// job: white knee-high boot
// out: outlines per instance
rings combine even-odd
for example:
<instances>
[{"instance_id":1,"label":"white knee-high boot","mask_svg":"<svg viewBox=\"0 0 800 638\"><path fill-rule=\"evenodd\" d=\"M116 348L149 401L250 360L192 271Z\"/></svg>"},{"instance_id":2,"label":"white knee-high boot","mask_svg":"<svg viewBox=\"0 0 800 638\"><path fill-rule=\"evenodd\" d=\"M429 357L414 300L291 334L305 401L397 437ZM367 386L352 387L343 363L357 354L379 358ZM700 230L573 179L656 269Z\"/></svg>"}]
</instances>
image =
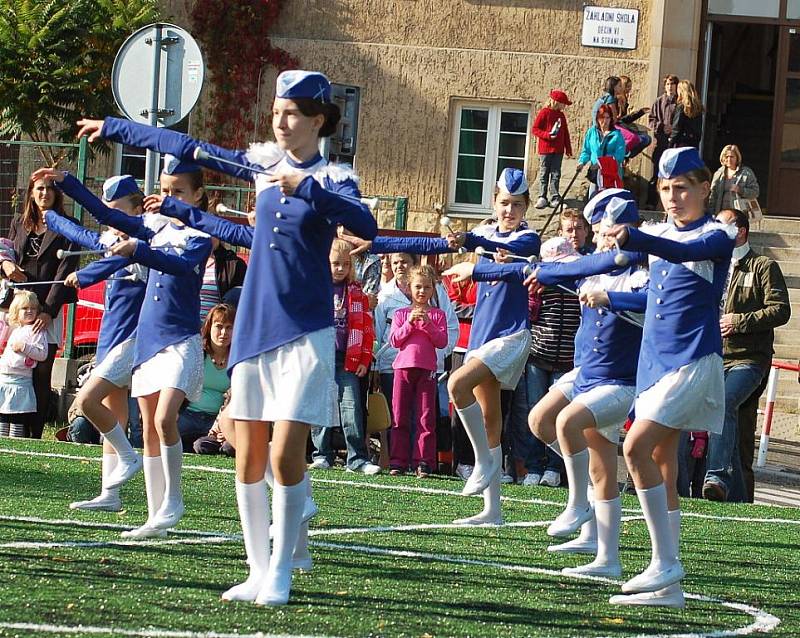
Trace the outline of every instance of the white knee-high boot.
<instances>
[{"instance_id":1,"label":"white knee-high boot","mask_svg":"<svg viewBox=\"0 0 800 638\"><path fill-rule=\"evenodd\" d=\"M184 514L184 505L181 490L181 476L183 449L180 439L177 443L169 446L161 445L161 456L165 479L165 497L160 509L151 521L152 526L161 529L167 529L176 526Z\"/></svg>"},{"instance_id":2,"label":"white knee-high boot","mask_svg":"<svg viewBox=\"0 0 800 638\"><path fill-rule=\"evenodd\" d=\"M473 447L475 458L475 465L472 473L462 489L462 495L475 495L483 492L491 481L502 462L498 463L493 458L490 451L483 415L479 404L476 402L468 406L456 410Z\"/></svg>"},{"instance_id":3,"label":"white knee-high boot","mask_svg":"<svg viewBox=\"0 0 800 638\"><path fill-rule=\"evenodd\" d=\"M598 546L596 518L594 516L582 525L579 536L575 539L559 544L550 545L547 549L548 552L563 553L590 554L596 554ZM589 502L593 507L594 501L594 496L593 487L590 482L587 487L587 494Z\"/></svg>"},{"instance_id":4,"label":"white knee-high boot","mask_svg":"<svg viewBox=\"0 0 800 638\"><path fill-rule=\"evenodd\" d=\"M504 523L502 515L501 504L501 472L500 467L502 464L502 447L498 446L489 450L494 464L497 464L498 468L495 474L483 493L484 507L481 513L474 516L455 520L453 524L464 525L481 525L485 524L496 525L501 525Z\"/></svg>"},{"instance_id":5,"label":"white knee-high boot","mask_svg":"<svg viewBox=\"0 0 800 638\"><path fill-rule=\"evenodd\" d=\"M579 575L588 575L608 577L617 577L621 575L621 566L619 560L619 542L621 515L621 501L619 496L614 499L604 501L600 500L594 502L594 509L597 531L598 550L595 560L589 564L571 568L565 568L561 571L566 574Z\"/></svg>"},{"instance_id":6,"label":"white knee-high boot","mask_svg":"<svg viewBox=\"0 0 800 638\"><path fill-rule=\"evenodd\" d=\"M158 529L149 524L159 510L163 502L165 493L165 479L161 456L144 456L143 461L146 494L148 510L148 519L142 526L136 529L122 532L122 536L128 538L141 538L166 537L166 530Z\"/></svg>"},{"instance_id":7,"label":"white knee-high boot","mask_svg":"<svg viewBox=\"0 0 800 638\"><path fill-rule=\"evenodd\" d=\"M292 577L292 554L298 538L299 529L302 519L307 489L303 480L292 486L282 485L276 481L274 485L273 500L273 526L275 530L271 557L267 577L255 600L256 604L273 605L283 605L288 603Z\"/></svg>"},{"instance_id":8,"label":"white knee-high boot","mask_svg":"<svg viewBox=\"0 0 800 638\"><path fill-rule=\"evenodd\" d=\"M241 601L254 601L265 581L269 565L269 502L266 481L260 481L250 484L243 483L236 479L236 495L249 571L247 580L230 588L222 594L222 600Z\"/></svg>"},{"instance_id":9,"label":"white knee-high boot","mask_svg":"<svg viewBox=\"0 0 800 638\"><path fill-rule=\"evenodd\" d=\"M548 527L547 532L549 536L560 537L569 536L579 529L583 524L592 518L593 514L592 509L589 503L587 486L589 481L589 451L585 449L575 454L564 454L563 457L569 483L569 497L567 507Z\"/></svg>"},{"instance_id":10,"label":"white knee-high boot","mask_svg":"<svg viewBox=\"0 0 800 638\"><path fill-rule=\"evenodd\" d=\"M101 491L99 495L93 499L89 500L77 501L70 504L70 509L77 509L93 511L120 511L122 507L119 487L112 488L102 487L107 484L109 476L113 473L118 461L118 454L103 454L101 465Z\"/></svg>"}]
</instances>

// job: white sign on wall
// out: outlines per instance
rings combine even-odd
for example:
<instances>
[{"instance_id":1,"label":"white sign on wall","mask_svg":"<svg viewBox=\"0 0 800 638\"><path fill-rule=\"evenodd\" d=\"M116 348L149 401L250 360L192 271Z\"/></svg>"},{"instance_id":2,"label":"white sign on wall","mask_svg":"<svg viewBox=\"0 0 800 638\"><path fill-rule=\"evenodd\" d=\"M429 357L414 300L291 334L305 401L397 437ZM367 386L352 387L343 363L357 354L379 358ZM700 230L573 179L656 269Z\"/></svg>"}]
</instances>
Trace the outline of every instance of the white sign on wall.
<instances>
[{"instance_id":1,"label":"white sign on wall","mask_svg":"<svg viewBox=\"0 0 800 638\"><path fill-rule=\"evenodd\" d=\"M639 19L639 10L602 7L584 7L582 38L582 46L623 49L635 49L637 45L637 34Z\"/></svg>"}]
</instances>

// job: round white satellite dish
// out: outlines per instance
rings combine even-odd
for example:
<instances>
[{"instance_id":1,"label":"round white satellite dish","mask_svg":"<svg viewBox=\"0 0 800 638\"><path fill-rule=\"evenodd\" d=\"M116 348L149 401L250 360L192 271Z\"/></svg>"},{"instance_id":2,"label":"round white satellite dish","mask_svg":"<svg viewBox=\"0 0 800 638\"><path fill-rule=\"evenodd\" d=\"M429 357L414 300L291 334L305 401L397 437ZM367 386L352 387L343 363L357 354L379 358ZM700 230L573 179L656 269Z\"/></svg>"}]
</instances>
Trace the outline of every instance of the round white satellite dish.
<instances>
[{"instance_id":1,"label":"round white satellite dish","mask_svg":"<svg viewBox=\"0 0 800 638\"><path fill-rule=\"evenodd\" d=\"M201 51L195 39L185 30L175 25L163 23L158 23L143 27L128 37L118 52L112 68L112 89L115 100L122 113L130 120L145 124L154 124L160 127L169 127L179 122L188 115L197 102L204 82L205 68ZM153 90L156 86L158 91L156 122L152 120ZM156 56L155 46L159 43L160 54Z\"/></svg>"}]
</instances>

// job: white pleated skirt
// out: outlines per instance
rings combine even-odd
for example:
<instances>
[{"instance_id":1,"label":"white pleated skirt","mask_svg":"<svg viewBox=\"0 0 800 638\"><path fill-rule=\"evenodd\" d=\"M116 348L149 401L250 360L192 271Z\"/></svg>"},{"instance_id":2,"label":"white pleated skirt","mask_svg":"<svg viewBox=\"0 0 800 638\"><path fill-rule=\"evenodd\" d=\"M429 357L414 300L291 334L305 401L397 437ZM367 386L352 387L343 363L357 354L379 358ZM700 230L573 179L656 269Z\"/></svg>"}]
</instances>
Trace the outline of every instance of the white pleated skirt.
<instances>
[{"instance_id":1,"label":"white pleated skirt","mask_svg":"<svg viewBox=\"0 0 800 638\"><path fill-rule=\"evenodd\" d=\"M333 327L327 327L294 340L278 348L243 361L234 366L231 377L231 398L227 415L236 420L273 422L278 421L295 421L316 426L328 427L338 425L338 392L335 380L335 333Z\"/></svg>"}]
</instances>

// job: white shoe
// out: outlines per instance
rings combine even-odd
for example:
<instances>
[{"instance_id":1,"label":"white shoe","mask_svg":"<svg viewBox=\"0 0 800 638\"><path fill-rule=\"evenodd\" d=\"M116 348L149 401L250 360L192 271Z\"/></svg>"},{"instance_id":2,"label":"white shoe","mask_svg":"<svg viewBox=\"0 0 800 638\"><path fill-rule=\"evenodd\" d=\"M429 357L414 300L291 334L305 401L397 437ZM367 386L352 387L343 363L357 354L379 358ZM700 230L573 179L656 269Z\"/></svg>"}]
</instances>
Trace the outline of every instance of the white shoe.
<instances>
[{"instance_id":1,"label":"white shoe","mask_svg":"<svg viewBox=\"0 0 800 638\"><path fill-rule=\"evenodd\" d=\"M365 462L360 466L354 469L347 468L347 472L356 473L362 473L369 476L376 475L380 473L383 469L378 465L374 464L370 462Z\"/></svg>"},{"instance_id":2,"label":"white shoe","mask_svg":"<svg viewBox=\"0 0 800 638\"><path fill-rule=\"evenodd\" d=\"M556 208L560 203L561 199L559 195L556 195L552 196L549 203L552 208Z\"/></svg>"},{"instance_id":3,"label":"white shoe","mask_svg":"<svg viewBox=\"0 0 800 638\"><path fill-rule=\"evenodd\" d=\"M524 486L535 486L539 485L543 475L536 473L527 473L523 479L521 484Z\"/></svg>"},{"instance_id":4,"label":"white shoe","mask_svg":"<svg viewBox=\"0 0 800 638\"><path fill-rule=\"evenodd\" d=\"M680 562L677 560L673 563L659 568L650 566L642 573L632 578L622 585L622 592L626 594L631 594L658 591L678 582L685 576L685 572Z\"/></svg>"},{"instance_id":5,"label":"white shoe","mask_svg":"<svg viewBox=\"0 0 800 638\"><path fill-rule=\"evenodd\" d=\"M137 473L142 469L143 465L142 457L138 453L134 453L133 458L125 461L121 458L118 459L116 466L102 486L106 489L112 489L120 487L132 478Z\"/></svg>"},{"instance_id":6,"label":"white shoe","mask_svg":"<svg viewBox=\"0 0 800 638\"><path fill-rule=\"evenodd\" d=\"M600 564L595 561L589 564L573 567L567 567L562 569L562 573L568 575L579 575L615 578L621 576L622 571L619 562L608 564Z\"/></svg>"},{"instance_id":7,"label":"white shoe","mask_svg":"<svg viewBox=\"0 0 800 638\"><path fill-rule=\"evenodd\" d=\"M564 537L569 536L576 532L584 523L591 519L594 514L591 505L587 505L586 509L582 510L577 510L571 507L567 507L547 528L547 535L555 537Z\"/></svg>"},{"instance_id":8,"label":"white shoe","mask_svg":"<svg viewBox=\"0 0 800 638\"><path fill-rule=\"evenodd\" d=\"M685 608L685 599L683 591L679 584L676 583L663 589L653 592L649 592L627 595L617 595L609 597L609 603L618 605L659 606L677 608Z\"/></svg>"},{"instance_id":9,"label":"white shoe","mask_svg":"<svg viewBox=\"0 0 800 638\"><path fill-rule=\"evenodd\" d=\"M486 468L476 464L462 491L462 495L476 495L481 493L486 489L493 478L500 469L502 458L491 458L487 464Z\"/></svg>"},{"instance_id":10,"label":"white shoe","mask_svg":"<svg viewBox=\"0 0 800 638\"><path fill-rule=\"evenodd\" d=\"M149 523L153 527L164 530L175 527L184 515L184 504L182 499L176 503L171 504L165 500L165 502Z\"/></svg>"},{"instance_id":11,"label":"white shoe","mask_svg":"<svg viewBox=\"0 0 800 638\"><path fill-rule=\"evenodd\" d=\"M331 469L331 464L323 457L316 457L308 466L309 469Z\"/></svg>"},{"instance_id":12,"label":"white shoe","mask_svg":"<svg viewBox=\"0 0 800 638\"><path fill-rule=\"evenodd\" d=\"M293 556L292 563L292 570L306 571L307 572L313 570L313 562L311 556L307 554L307 556L295 558Z\"/></svg>"},{"instance_id":13,"label":"white shoe","mask_svg":"<svg viewBox=\"0 0 800 638\"><path fill-rule=\"evenodd\" d=\"M68 507L73 510L100 511L119 512L122 508L122 503L119 496L99 496L94 499L90 500L72 502Z\"/></svg>"},{"instance_id":14,"label":"white shoe","mask_svg":"<svg viewBox=\"0 0 800 638\"><path fill-rule=\"evenodd\" d=\"M502 515L494 518L489 518L481 513L474 516L454 520L452 524L464 526L501 526L505 524Z\"/></svg>"},{"instance_id":15,"label":"white shoe","mask_svg":"<svg viewBox=\"0 0 800 638\"><path fill-rule=\"evenodd\" d=\"M500 480L501 484L514 484L515 482L514 478L509 474L505 473L502 473Z\"/></svg>"},{"instance_id":16,"label":"white shoe","mask_svg":"<svg viewBox=\"0 0 800 638\"><path fill-rule=\"evenodd\" d=\"M552 470L546 470L541 479L539 483L540 486L559 487L561 484L561 474Z\"/></svg>"},{"instance_id":17,"label":"white shoe","mask_svg":"<svg viewBox=\"0 0 800 638\"><path fill-rule=\"evenodd\" d=\"M535 204L535 208L540 209L546 208L548 205L548 200L544 197L539 197L536 202Z\"/></svg>"},{"instance_id":18,"label":"white shoe","mask_svg":"<svg viewBox=\"0 0 800 638\"><path fill-rule=\"evenodd\" d=\"M547 551L555 553L582 554L587 554L596 555L598 547L596 540L587 541L579 538L564 543L551 545L547 547Z\"/></svg>"},{"instance_id":19,"label":"white shoe","mask_svg":"<svg viewBox=\"0 0 800 638\"><path fill-rule=\"evenodd\" d=\"M225 601L234 601L253 602L258 594L263 584L264 577L260 575L256 576L251 576L245 581L228 589L221 595L221 599Z\"/></svg>"},{"instance_id":20,"label":"white shoe","mask_svg":"<svg viewBox=\"0 0 800 638\"><path fill-rule=\"evenodd\" d=\"M163 529L159 529L152 526L148 522L143 525L134 529L121 532L121 537L125 538L136 539L159 538L165 538L167 535L167 531Z\"/></svg>"},{"instance_id":21,"label":"white shoe","mask_svg":"<svg viewBox=\"0 0 800 638\"><path fill-rule=\"evenodd\" d=\"M292 575L291 570L286 574L276 574L272 572L268 575L254 602L258 605L275 606L279 606L288 604L291 586Z\"/></svg>"},{"instance_id":22,"label":"white shoe","mask_svg":"<svg viewBox=\"0 0 800 638\"><path fill-rule=\"evenodd\" d=\"M464 480L468 480L472 473L474 468L474 466L459 463L456 468L456 475Z\"/></svg>"}]
</instances>

